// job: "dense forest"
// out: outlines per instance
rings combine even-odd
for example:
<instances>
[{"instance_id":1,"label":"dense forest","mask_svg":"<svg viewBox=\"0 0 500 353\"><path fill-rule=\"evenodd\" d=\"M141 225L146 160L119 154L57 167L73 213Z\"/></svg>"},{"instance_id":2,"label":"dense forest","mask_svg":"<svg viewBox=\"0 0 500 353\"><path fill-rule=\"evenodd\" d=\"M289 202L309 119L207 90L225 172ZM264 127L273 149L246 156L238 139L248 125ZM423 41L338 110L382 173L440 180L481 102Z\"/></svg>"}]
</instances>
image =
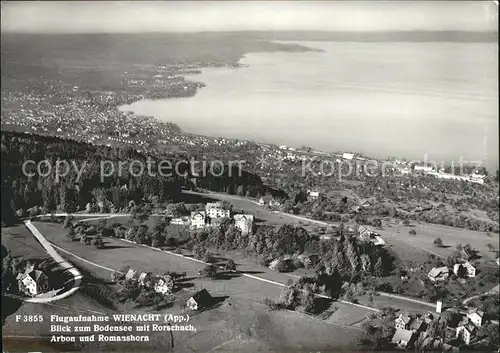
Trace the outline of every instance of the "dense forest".
<instances>
[{"instance_id":1,"label":"dense forest","mask_svg":"<svg viewBox=\"0 0 500 353\"><path fill-rule=\"evenodd\" d=\"M100 146L60 138L12 132L2 132L1 143L1 160L2 222L9 223L17 217L28 216L56 211L73 212L84 209L102 212L128 211L132 203L136 205L156 199L159 203L180 201L182 187L189 184L190 163L175 163L179 161L141 153L134 149ZM229 174L227 165L220 165L227 172L221 173L210 171L198 179L204 188L234 193L237 189L254 194L266 192L259 177L245 171L232 170ZM169 165L177 166L178 174L173 169L160 173L155 168L161 161L168 161Z\"/></svg>"}]
</instances>

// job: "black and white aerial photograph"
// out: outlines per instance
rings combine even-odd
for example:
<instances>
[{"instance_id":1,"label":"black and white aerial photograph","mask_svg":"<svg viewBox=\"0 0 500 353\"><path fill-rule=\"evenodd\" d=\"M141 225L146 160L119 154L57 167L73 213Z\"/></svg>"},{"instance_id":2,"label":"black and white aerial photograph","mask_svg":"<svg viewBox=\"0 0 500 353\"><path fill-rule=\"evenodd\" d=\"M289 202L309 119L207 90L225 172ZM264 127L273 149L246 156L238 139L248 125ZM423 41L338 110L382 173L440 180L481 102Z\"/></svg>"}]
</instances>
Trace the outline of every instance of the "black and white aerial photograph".
<instances>
[{"instance_id":1,"label":"black and white aerial photograph","mask_svg":"<svg viewBox=\"0 0 500 353\"><path fill-rule=\"evenodd\" d=\"M265 353L408 352L500 352L499 323L500 318L498 1L305 1L1 1L1 143L2 353L124 352L149 353L261 352Z\"/></svg>"}]
</instances>

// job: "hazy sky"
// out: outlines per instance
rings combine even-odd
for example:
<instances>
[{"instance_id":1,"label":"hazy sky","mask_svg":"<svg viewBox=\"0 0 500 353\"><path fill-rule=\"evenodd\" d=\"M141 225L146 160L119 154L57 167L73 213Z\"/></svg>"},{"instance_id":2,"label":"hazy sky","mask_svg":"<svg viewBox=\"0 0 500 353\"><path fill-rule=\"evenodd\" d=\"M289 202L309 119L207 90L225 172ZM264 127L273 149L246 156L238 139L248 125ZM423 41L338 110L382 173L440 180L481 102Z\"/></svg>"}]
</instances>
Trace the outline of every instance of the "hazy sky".
<instances>
[{"instance_id":1,"label":"hazy sky","mask_svg":"<svg viewBox=\"0 0 500 353\"><path fill-rule=\"evenodd\" d=\"M314 1L273 2L269 1L179 2L128 2L124 1L102 2L72 2L68 1L54 2L38 1L20 2L2 2L1 21L2 32L33 32L46 33L57 32L186 32L209 31L266 30L305 30L350 31L428 30L498 31L498 7L493 1L455 2L451 1L435 2L413 1L374 1L368 2Z\"/></svg>"}]
</instances>

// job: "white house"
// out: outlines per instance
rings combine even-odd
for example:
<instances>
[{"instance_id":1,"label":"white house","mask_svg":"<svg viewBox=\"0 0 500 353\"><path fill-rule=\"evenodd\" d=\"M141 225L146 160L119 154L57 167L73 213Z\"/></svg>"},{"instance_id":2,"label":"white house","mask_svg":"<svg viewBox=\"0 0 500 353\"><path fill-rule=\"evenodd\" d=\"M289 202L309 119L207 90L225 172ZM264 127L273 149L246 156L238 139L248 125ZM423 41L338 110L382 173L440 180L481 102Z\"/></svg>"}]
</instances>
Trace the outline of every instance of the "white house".
<instances>
[{"instance_id":1,"label":"white house","mask_svg":"<svg viewBox=\"0 0 500 353\"><path fill-rule=\"evenodd\" d=\"M395 333L392 339L392 342L399 346L399 347L404 348L408 346L411 342L414 336L414 331L403 329L398 328Z\"/></svg>"},{"instance_id":2,"label":"white house","mask_svg":"<svg viewBox=\"0 0 500 353\"><path fill-rule=\"evenodd\" d=\"M230 210L227 210L223 208L221 203L207 203L206 206L206 215L211 218L217 218L224 217L229 218L230 216Z\"/></svg>"},{"instance_id":3,"label":"white house","mask_svg":"<svg viewBox=\"0 0 500 353\"><path fill-rule=\"evenodd\" d=\"M196 293L190 298L188 300L186 304L186 308L189 310L199 310L203 308L205 308L211 305L213 299L212 297L206 289L202 289L202 290Z\"/></svg>"},{"instance_id":4,"label":"white house","mask_svg":"<svg viewBox=\"0 0 500 353\"><path fill-rule=\"evenodd\" d=\"M428 278L433 282L443 281L447 279L449 276L449 271L448 267L444 266L443 267L435 268L437 267L432 268L430 272L428 274Z\"/></svg>"},{"instance_id":5,"label":"white house","mask_svg":"<svg viewBox=\"0 0 500 353\"><path fill-rule=\"evenodd\" d=\"M313 199L317 199L319 197L320 193L317 191L307 190L307 196Z\"/></svg>"},{"instance_id":6,"label":"white house","mask_svg":"<svg viewBox=\"0 0 500 353\"><path fill-rule=\"evenodd\" d=\"M143 272L139 275L138 280L138 281L141 286L145 286L146 285L148 281L150 281L152 276L150 272Z\"/></svg>"},{"instance_id":7,"label":"white house","mask_svg":"<svg viewBox=\"0 0 500 353\"><path fill-rule=\"evenodd\" d=\"M467 262L463 263L458 263L454 265L453 270L454 274L457 275L458 275L460 267L461 266L465 268L467 272L467 277L475 277L476 273L476 269L470 262Z\"/></svg>"},{"instance_id":8,"label":"white house","mask_svg":"<svg viewBox=\"0 0 500 353\"><path fill-rule=\"evenodd\" d=\"M457 326L456 333L456 338L461 337L466 344L469 345L472 338L476 330L475 326L469 323L462 322Z\"/></svg>"},{"instance_id":9,"label":"white house","mask_svg":"<svg viewBox=\"0 0 500 353\"><path fill-rule=\"evenodd\" d=\"M476 308L471 308L467 314L467 316L469 319L475 326L480 327L482 324L484 313L483 311Z\"/></svg>"},{"instance_id":10,"label":"white house","mask_svg":"<svg viewBox=\"0 0 500 353\"><path fill-rule=\"evenodd\" d=\"M432 166L424 165L415 165L413 169L415 172L419 172L418 171L426 173L434 171Z\"/></svg>"},{"instance_id":11,"label":"white house","mask_svg":"<svg viewBox=\"0 0 500 353\"><path fill-rule=\"evenodd\" d=\"M395 320L395 328L398 329L405 330L409 328L410 324L410 323L412 319L407 313L402 313L404 314L400 314Z\"/></svg>"},{"instance_id":12,"label":"white house","mask_svg":"<svg viewBox=\"0 0 500 353\"><path fill-rule=\"evenodd\" d=\"M191 218L190 216L191 224L191 228L193 229L197 229L204 228L206 224L206 216L204 211L193 211L195 212L191 212Z\"/></svg>"},{"instance_id":13,"label":"white house","mask_svg":"<svg viewBox=\"0 0 500 353\"><path fill-rule=\"evenodd\" d=\"M352 153L343 153L342 157L343 159L352 160L354 158L354 154Z\"/></svg>"},{"instance_id":14,"label":"white house","mask_svg":"<svg viewBox=\"0 0 500 353\"><path fill-rule=\"evenodd\" d=\"M251 233L253 228L254 216L249 214L238 214L234 215L235 226L241 231L242 235L246 235Z\"/></svg>"},{"instance_id":15,"label":"white house","mask_svg":"<svg viewBox=\"0 0 500 353\"><path fill-rule=\"evenodd\" d=\"M137 277L137 271L133 270L134 269L129 269L125 276L125 280L129 280L136 279Z\"/></svg>"},{"instance_id":16,"label":"white house","mask_svg":"<svg viewBox=\"0 0 500 353\"><path fill-rule=\"evenodd\" d=\"M31 271L23 274L19 274L17 277L19 285L20 290L31 296L35 296L43 292L48 289L48 279L46 275L42 271L36 270Z\"/></svg>"},{"instance_id":17,"label":"white house","mask_svg":"<svg viewBox=\"0 0 500 353\"><path fill-rule=\"evenodd\" d=\"M167 276L163 277L157 277L153 287L155 292L158 293L165 295L171 293L173 288L173 282L170 276Z\"/></svg>"}]
</instances>

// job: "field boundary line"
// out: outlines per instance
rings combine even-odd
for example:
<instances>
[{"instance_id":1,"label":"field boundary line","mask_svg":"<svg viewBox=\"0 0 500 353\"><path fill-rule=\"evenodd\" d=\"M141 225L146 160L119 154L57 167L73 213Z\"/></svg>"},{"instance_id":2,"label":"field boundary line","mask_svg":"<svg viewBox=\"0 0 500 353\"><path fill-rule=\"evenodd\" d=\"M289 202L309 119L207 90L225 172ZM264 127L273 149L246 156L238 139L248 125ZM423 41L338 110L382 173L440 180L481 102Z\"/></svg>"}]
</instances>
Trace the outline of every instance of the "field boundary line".
<instances>
[{"instance_id":1,"label":"field boundary line","mask_svg":"<svg viewBox=\"0 0 500 353\"><path fill-rule=\"evenodd\" d=\"M22 299L26 302L35 303L48 303L66 298L75 293L79 288L83 275L71 264L67 261L62 258L55 250L52 246L50 242L45 238L31 222L29 219L23 222L25 225L35 238L39 241L42 246L53 259L62 267L70 272L73 277L74 281L73 287L65 292L61 294L56 295L52 297L44 298L34 298Z\"/></svg>"}]
</instances>

